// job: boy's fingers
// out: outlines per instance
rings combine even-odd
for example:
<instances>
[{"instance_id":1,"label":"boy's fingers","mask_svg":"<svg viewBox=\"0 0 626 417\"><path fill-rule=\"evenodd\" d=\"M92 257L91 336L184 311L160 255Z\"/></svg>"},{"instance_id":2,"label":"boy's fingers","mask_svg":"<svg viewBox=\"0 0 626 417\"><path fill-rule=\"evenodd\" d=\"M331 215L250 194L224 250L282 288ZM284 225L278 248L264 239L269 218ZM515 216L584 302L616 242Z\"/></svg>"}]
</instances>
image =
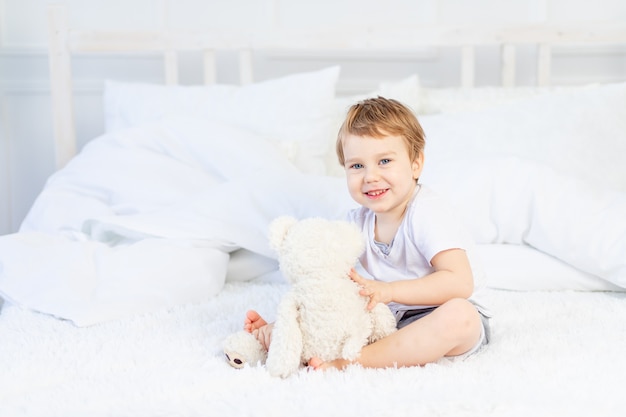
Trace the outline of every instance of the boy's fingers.
<instances>
[{"instance_id":1,"label":"boy's fingers","mask_svg":"<svg viewBox=\"0 0 626 417\"><path fill-rule=\"evenodd\" d=\"M349 276L352 280L358 284L363 284L365 281L365 279L358 274L354 269L351 269Z\"/></svg>"}]
</instances>

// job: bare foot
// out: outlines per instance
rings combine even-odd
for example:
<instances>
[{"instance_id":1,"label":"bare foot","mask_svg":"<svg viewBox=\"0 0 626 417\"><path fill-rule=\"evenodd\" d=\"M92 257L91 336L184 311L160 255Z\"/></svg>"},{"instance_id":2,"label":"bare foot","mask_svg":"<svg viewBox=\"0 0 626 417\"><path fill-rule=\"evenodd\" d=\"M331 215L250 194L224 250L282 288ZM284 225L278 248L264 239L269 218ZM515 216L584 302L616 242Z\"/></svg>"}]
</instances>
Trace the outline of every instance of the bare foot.
<instances>
[{"instance_id":1,"label":"bare foot","mask_svg":"<svg viewBox=\"0 0 626 417\"><path fill-rule=\"evenodd\" d=\"M253 310L249 310L246 314L246 318L244 322L244 330L252 334L261 344L265 350L269 350L269 348L271 341L271 337L273 328L273 324L268 324L257 312Z\"/></svg>"},{"instance_id":2,"label":"bare foot","mask_svg":"<svg viewBox=\"0 0 626 417\"><path fill-rule=\"evenodd\" d=\"M308 366L312 367L315 370L325 370L334 368L340 370L342 370L352 363L351 361L343 359L337 359L332 361L324 362L320 358L314 357L308 361Z\"/></svg>"},{"instance_id":3,"label":"bare foot","mask_svg":"<svg viewBox=\"0 0 626 417\"><path fill-rule=\"evenodd\" d=\"M246 317L244 323L244 330L250 333L268 324L259 314L259 313L253 310L249 310L246 314Z\"/></svg>"}]
</instances>

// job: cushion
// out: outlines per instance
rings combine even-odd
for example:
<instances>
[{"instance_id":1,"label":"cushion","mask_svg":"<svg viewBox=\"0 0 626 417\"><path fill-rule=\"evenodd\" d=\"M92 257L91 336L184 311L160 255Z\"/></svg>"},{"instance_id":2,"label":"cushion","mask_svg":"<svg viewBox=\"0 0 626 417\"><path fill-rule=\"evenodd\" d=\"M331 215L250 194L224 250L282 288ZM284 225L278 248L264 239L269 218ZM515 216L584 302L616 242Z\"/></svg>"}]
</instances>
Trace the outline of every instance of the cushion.
<instances>
[{"instance_id":1,"label":"cushion","mask_svg":"<svg viewBox=\"0 0 626 417\"><path fill-rule=\"evenodd\" d=\"M317 71L296 74L242 86L218 84L205 86L173 86L118 82L109 80L105 82L104 95L105 127L108 133L162 119L168 116L186 116L221 122L247 129L277 144L289 158L291 162L303 172L320 174L325 172L325 158L328 151L328 137L332 129L335 88L339 75L340 68L336 66Z\"/></svg>"}]
</instances>

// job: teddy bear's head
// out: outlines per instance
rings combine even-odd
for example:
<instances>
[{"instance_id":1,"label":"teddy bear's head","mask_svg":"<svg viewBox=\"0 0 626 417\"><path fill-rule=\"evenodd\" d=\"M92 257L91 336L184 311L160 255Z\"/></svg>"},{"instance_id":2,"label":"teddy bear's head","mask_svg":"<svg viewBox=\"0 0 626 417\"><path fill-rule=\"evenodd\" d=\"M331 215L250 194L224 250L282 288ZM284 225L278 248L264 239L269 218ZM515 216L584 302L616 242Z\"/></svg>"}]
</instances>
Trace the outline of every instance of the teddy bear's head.
<instances>
[{"instance_id":1,"label":"teddy bear's head","mask_svg":"<svg viewBox=\"0 0 626 417\"><path fill-rule=\"evenodd\" d=\"M287 280L294 284L296 280L335 278L339 276L347 276L348 271L355 265L358 257L364 250L364 236L356 225L345 221L330 220L316 217L298 220L292 217L284 216L276 219L270 224L269 233L269 242L272 248L277 252L281 270Z\"/></svg>"}]
</instances>

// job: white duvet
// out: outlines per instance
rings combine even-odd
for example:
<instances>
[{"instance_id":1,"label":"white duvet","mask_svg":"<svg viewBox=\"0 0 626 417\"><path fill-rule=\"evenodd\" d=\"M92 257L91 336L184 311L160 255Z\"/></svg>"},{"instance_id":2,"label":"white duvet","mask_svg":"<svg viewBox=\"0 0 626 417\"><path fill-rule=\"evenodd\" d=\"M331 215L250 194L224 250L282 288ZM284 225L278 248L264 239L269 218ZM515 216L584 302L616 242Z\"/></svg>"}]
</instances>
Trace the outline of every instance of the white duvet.
<instances>
[{"instance_id":1,"label":"white duvet","mask_svg":"<svg viewBox=\"0 0 626 417\"><path fill-rule=\"evenodd\" d=\"M11 302L86 325L180 304L205 300L220 291L229 272L237 279L247 279L276 268L264 235L270 220L280 215L342 217L350 205L341 178L301 176L277 150L257 136L222 124L183 118L176 118L140 128L105 135L93 141L68 166L51 177L26 218L19 233L0 237L0 290L3 297ZM238 263L229 263L232 254L237 255Z\"/></svg>"},{"instance_id":2,"label":"white duvet","mask_svg":"<svg viewBox=\"0 0 626 417\"><path fill-rule=\"evenodd\" d=\"M266 227L273 218L286 214L301 218L311 216L342 218L353 205L342 178L300 174L271 142L233 126L187 118L173 118L149 125L107 134L91 142L69 165L51 177L26 218L19 233L0 237L0 295L13 303L66 319L83 326L191 302L200 302L218 294L227 279L242 280L261 275L277 268L266 240ZM623 257L626 252L626 199L623 192L588 189L586 184L517 158L496 159L482 162L440 159L427 165L423 180L461 207L465 220L479 244L522 245L536 249L601 282L600 289L626 288L626 268Z\"/></svg>"}]
</instances>

